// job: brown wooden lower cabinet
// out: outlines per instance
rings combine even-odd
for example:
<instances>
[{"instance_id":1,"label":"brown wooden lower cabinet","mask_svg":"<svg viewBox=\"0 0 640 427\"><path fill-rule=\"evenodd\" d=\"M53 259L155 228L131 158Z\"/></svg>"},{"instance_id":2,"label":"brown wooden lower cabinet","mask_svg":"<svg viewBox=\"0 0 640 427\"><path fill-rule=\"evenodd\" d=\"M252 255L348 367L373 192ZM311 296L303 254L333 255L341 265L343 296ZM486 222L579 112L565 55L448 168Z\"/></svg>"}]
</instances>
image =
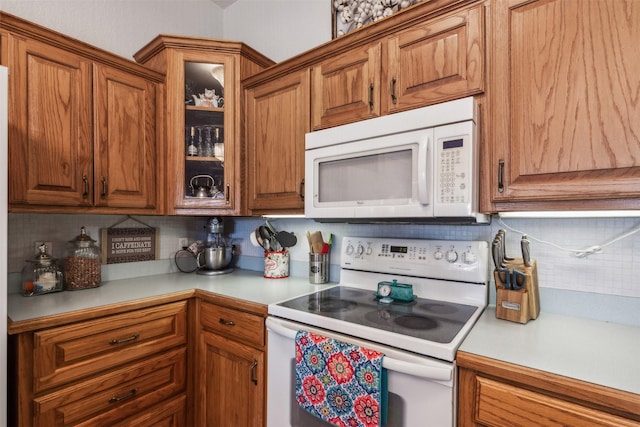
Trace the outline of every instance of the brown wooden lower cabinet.
<instances>
[{"instance_id":1,"label":"brown wooden lower cabinet","mask_svg":"<svg viewBox=\"0 0 640 427\"><path fill-rule=\"evenodd\" d=\"M549 426L584 427L607 426L613 427L640 426L640 396L633 394L533 369L458 351L457 360L459 371L458 418L458 427L474 426L511 427Z\"/></svg>"},{"instance_id":2,"label":"brown wooden lower cabinet","mask_svg":"<svg viewBox=\"0 0 640 427\"><path fill-rule=\"evenodd\" d=\"M179 301L54 327L12 335L10 360L16 368L9 371L12 414L9 425L22 427L31 426L106 426L125 425L148 426L182 426L186 424L184 405L188 382L187 317L188 301Z\"/></svg>"},{"instance_id":3,"label":"brown wooden lower cabinet","mask_svg":"<svg viewBox=\"0 0 640 427\"><path fill-rule=\"evenodd\" d=\"M264 317L266 313L266 306L252 313L201 301L200 308L199 360L196 373L197 413L200 419L195 422L200 426L233 427L259 427L265 425L265 408L266 386Z\"/></svg>"}]
</instances>

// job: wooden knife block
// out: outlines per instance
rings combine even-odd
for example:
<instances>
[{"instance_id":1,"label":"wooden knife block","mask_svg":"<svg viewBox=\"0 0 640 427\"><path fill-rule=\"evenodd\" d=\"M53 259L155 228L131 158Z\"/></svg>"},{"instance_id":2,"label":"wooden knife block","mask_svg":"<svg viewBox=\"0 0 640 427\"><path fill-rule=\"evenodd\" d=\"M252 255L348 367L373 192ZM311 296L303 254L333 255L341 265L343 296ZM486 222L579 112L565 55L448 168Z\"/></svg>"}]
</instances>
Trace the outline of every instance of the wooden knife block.
<instances>
[{"instance_id":1,"label":"wooden knife block","mask_svg":"<svg viewBox=\"0 0 640 427\"><path fill-rule=\"evenodd\" d=\"M509 262L508 268L519 270L526 275L526 284L521 290L513 290L507 289L502 285L498 275L498 271L494 269L494 278L496 285L496 318L522 323L526 323L530 320L536 319L540 312L540 304L537 269L537 262L533 259L529 267L524 266L522 259L515 259Z\"/></svg>"}]
</instances>

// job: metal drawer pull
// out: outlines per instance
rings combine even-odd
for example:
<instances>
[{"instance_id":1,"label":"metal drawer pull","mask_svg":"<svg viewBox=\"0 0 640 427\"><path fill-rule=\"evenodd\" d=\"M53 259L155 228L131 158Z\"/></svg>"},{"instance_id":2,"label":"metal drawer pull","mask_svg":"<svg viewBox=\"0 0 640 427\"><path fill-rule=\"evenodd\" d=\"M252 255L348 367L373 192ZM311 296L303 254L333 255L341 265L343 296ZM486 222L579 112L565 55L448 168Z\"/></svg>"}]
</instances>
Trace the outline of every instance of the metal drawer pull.
<instances>
[{"instance_id":1,"label":"metal drawer pull","mask_svg":"<svg viewBox=\"0 0 640 427\"><path fill-rule=\"evenodd\" d=\"M373 98L374 92L374 85L372 82L369 87L369 93L368 97L369 105L370 110L373 110L374 106Z\"/></svg>"},{"instance_id":2,"label":"metal drawer pull","mask_svg":"<svg viewBox=\"0 0 640 427\"><path fill-rule=\"evenodd\" d=\"M258 365L258 362L255 358L251 367L251 381L256 385L258 384L258 380L256 374L256 369Z\"/></svg>"},{"instance_id":3,"label":"metal drawer pull","mask_svg":"<svg viewBox=\"0 0 640 427\"><path fill-rule=\"evenodd\" d=\"M232 321L228 321L222 318L220 318L218 323L229 326L234 326L235 324L236 323Z\"/></svg>"},{"instance_id":4,"label":"metal drawer pull","mask_svg":"<svg viewBox=\"0 0 640 427\"><path fill-rule=\"evenodd\" d=\"M107 197L108 189L107 185L107 181L105 177L101 177L102 188L103 188L101 195L101 198L104 199Z\"/></svg>"},{"instance_id":5,"label":"metal drawer pull","mask_svg":"<svg viewBox=\"0 0 640 427\"><path fill-rule=\"evenodd\" d=\"M504 190L503 175L504 171L504 167L505 163L504 160L500 159L499 161L498 168L498 192L503 194Z\"/></svg>"},{"instance_id":6,"label":"metal drawer pull","mask_svg":"<svg viewBox=\"0 0 640 427\"><path fill-rule=\"evenodd\" d=\"M395 94L396 86L396 77L393 77L390 84L390 93L393 105L397 103L397 98Z\"/></svg>"},{"instance_id":7,"label":"metal drawer pull","mask_svg":"<svg viewBox=\"0 0 640 427\"><path fill-rule=\"evenodd\" d=\"M88 179L86 175L83 175L82 178L84 191L82 197L86 199L88 196L89 188Z\"/></svg>"},{"instance_id":8,"label":"metal drawer pull","mask_svg":"<svg viewBox=\"0 0 640 427\"><path fill-rule=\"evenodd\" d=\"M131 336L126 338L120 339L114 339L109 342L110 345L115 345L124 343L128 342L133 341L139 338L140 335L139 334L135 334Z\"/></svg>"},{"instance_id":9,"label":"metal drawer pull","mask_svg":"<svg viewBox=\"0 0 640 427\"><path fill-rule=\"evenodd\" d=\"M109 399L109 403L116 403L121 401L132 397L136 395L137 391L137 388L134 388L128 393L122 396L118 397L112 397Z\"/></svg>"}]
</instances>

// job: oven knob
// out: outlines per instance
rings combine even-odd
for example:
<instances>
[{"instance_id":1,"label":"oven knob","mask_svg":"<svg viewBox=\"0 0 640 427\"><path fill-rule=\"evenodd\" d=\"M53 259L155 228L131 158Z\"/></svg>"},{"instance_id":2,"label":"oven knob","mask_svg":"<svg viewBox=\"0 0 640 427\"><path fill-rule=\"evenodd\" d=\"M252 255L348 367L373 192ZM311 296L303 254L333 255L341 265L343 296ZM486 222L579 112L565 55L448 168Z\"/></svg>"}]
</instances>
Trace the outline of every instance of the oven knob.
<instances>
[{"instance_id":1,"label":"oven knob","mask_svg":"<svg viewBox=\"0 0 640 427\"><path fill-rule=\"evenodd\" d=\"M443 259L444 255L442 251L439 248L433 255L433 256L435 260L439 260Z\"/></svg>"},{"instance_id":2,"label":"oven knob","mask_svg":"<svg viewBox=\"0 0 640 427\"><path fill-rule=\"evenodd\" d=\"M476 262L477 258L475 254L475 253L470 250L468 250L462 254L462 261L466 264L472 264Z\"/></svg>"},{"instance_id":3,"label":"oven knob","mask_svg":"<svg viewBox=\"0 0 640 427\"><path fill-rule=\"evenodd\" d=\"M358 244L357 251L357 255L361 257L364 252L364 247L360 244Z\"/></svg>"},{"instance_id":4,"label":"oven knob","mask_svg":"<svg viewBox=\"0 0 640 427\"><path fill-rule=\"evenodd\" d=\"M458 253L454 250L452 249L448 251L447 250L446 257L447 262L452 263L456 262L458 259Z\"/></svg>"},{"instance_id":5,"label":"oven knob","mask_svg":"<svg viewBox=\"0 0 640 427\"><path fill-rule=\"evenodd\" d=\"M348 256L349 254L349 256L353 254L354 250L353 246L350 244L348 244L345 251Z\"/></svg>"},{"instance_id":6,"label":"oven knob","mask_svg":"<svg viewBox=\"0 0 640 427\"><path fill-rule=\"evenodd\" d=\"M371 255L373 252L373 248L369 246L367 249L366 253L367 255Z\"/></svg>"}]
</instances>

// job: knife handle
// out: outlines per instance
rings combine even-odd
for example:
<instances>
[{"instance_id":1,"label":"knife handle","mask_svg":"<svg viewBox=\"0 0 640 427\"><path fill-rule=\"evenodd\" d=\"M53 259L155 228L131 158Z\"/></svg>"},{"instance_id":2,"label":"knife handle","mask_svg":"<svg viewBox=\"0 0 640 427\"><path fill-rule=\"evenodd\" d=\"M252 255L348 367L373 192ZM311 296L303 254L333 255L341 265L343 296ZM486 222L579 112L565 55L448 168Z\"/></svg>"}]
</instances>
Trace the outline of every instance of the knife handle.
<instances>
[{"instance_id":1,"label":"knife handle","mask_svg":"<svg viewBox=\"0 0 640 427\"><path fill-rule=\"evenodd\" d=\"M521 240L521 247L523 262L526 267L530 267L531 265L530 247L530 243L526 235L523 235L522 239Z\"/></svg>"},{"instance_id":2,"label":"knife handle","mask_svg":"<svg viewBox=\"0 0 640 427\"><path fill-rule=\"evenodd\" d=\"M492 256L496 270L501 268L500 262L501 264L500 250L499 243L497 239L493 239L495 240L492 243Z\"/></svg>"}]
</instances>

